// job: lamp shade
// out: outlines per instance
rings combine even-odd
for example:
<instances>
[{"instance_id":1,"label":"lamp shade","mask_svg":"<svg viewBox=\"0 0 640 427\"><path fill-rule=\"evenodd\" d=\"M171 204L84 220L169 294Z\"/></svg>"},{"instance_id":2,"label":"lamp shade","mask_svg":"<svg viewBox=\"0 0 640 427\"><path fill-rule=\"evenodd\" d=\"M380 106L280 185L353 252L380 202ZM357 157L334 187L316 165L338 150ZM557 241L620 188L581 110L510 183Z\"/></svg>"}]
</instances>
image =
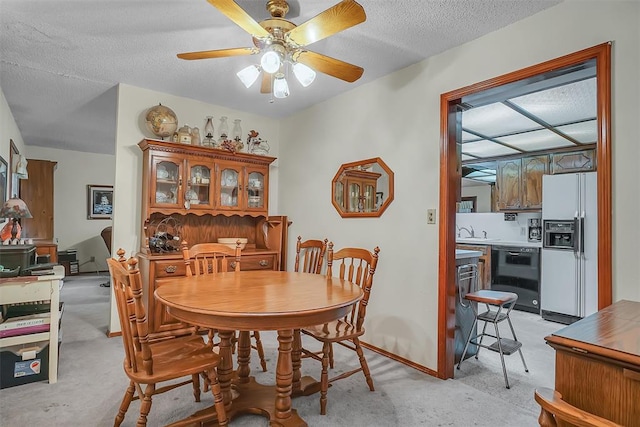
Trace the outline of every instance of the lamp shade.
<instances>
[{"instance_id":1,"label":"lamp shade","mask_svg":"<svg viewBox=\"0 0 640 427\"><path fill-rule=\"evenodd\" d=\"M239 78L246 88L249 88L257 79L260 73L260 69L255 65L251 65L245 68L244 68L237 73L238 78Z\"/></svg>"},{"instance_id":2,"label":"lamp shade","mask_svg":"<svg viewBox=\"0 0 640 427\"><path fill-rule=\"evenodd\" d=\"M273 73L277 72L280 68L282 64L281 58L279 53L274 50L269 50L262 56L261 61L261 66L264 71L268 73Z\"/></svg>"},{"instance_id":3,"label":"lamp shade","mask_svg":"<svg viewBox=\"0 0 640 427\"><path fill-rule=\"evenodd\" d=\"M289 93L289 89L288 84L283 74L279 73L276 77L273 84L273 93L276 98L284 98L288 97Z\"/></svg>"},{"instance_id":4,"label":"lamp shade","mask_svg":"<svg viewBox=\"0 0 640 427\"><path fill-rule=\"evenodd\" d=\"M315 80L316 74L314 70L307 66L301 63L295 63L293 66L293 72L297 79L303 87L307 87Z\"/></svg>"},{"instance_id":5,"label":"lamp shade","mask_svg":"<svg viewBox=\"0 0 640 427\"><path fill-rule=\"evenodd\" d=\"M7 200L2 207L0 211L0 218L8 218L12 219L21 218L32 218L32 215L29 210L25 202L21 199L15 197Z\"/></svg>"}]
</instances>

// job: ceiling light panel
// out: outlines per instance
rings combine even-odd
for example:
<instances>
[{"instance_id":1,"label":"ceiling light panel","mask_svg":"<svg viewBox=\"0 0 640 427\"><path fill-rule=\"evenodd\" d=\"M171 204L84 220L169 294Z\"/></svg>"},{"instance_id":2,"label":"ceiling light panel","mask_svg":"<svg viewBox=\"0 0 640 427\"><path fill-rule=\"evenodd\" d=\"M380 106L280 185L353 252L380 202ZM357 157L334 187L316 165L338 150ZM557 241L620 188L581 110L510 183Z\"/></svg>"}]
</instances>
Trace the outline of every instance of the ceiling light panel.
<instances>
[{"instance_id":1,"label":"ceiling light panel","mask_svg":"<svg viewBox=\"0 0 640 427\"><path fill-rule=\"evenodd\" d=\"M541 91L511 99L510 101L524 110L541 119L550 124L555 125L574 122L582 120L595 118L597 116L596 87L596 77L589 79Z\"/></svg>"},{"instance_id":2,"label":"ceiling light panel","mask_svg":"<svg viewBox=\"0 0 640 427\"><path fill-rule=\"evenodd\" d=\"M478 140L482 139L475 135L465 131L462 131L462 141L463 143L466 142Z\"/></svg>"},{"instance_id":3,"label":"ceiling light panel","mask_svg":"<svg viewBox=\"0 0 640 427\"><path fill-rule=\"evenodd\" d=\"M563 126L557 127L557 131L558 130L580 142L588 144L597 143L597 120L594 119L589 121Z\"/></svg>"},{"instance_id":4,"label":"ceiling light panel","mask_svg":"<svg viewBox=\"0 0 640 427\"><path fill-rule=\"evenodd\" d=\"M540 128L540 125L501 103L495 103L462 112L462 127L488 137L502 135L519 131L535 129Z\"/></svg>"},{"instance_id":5,"label":"ceiling light panel","mask_svg":"<svg viewBox=\"0 0 640 427\"><path fill-rule=\"evenodd\" d=\"M490 141L484 140L480 141L462 144L461 153L471 154L470 155L478 157L493 157L513 154L517 154L518 151Z\"/></svg>"},{"instance_id":6,"label":"ceiling light panel","mask_svg":"<svg viewBox=\"0 0 640 427\"><path fill-rule=\"evenodd\" d=\"M546 129L534 131L497 138L500 141L509 145L525 151L530 151L545 150L564 147L573 145L571 142L557 134Z\"/></svg>"},{"instance_id":7,"label":"ceiling light panel","mask_svg":"<svg viewBox=\"0 0 640 427\"><path fill-rule=\"evenodd\" d=\"M470 160L476 160L476 157L470 156L463 153L461 156L461 160L463 161Z\"/></svg>"}]
</instances>

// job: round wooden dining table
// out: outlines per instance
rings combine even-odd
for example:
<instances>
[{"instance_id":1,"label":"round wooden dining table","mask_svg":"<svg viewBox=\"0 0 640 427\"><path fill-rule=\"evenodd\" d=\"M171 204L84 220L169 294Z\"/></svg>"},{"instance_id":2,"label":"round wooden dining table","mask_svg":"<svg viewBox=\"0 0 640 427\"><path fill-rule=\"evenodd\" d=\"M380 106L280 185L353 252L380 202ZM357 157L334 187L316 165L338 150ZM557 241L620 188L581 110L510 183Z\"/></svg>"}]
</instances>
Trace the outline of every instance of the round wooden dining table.
<instances>
[{"instance_id":1,"label":"round wooden dining table","mask_svg":"<svg viewBox=\"0 0 640 427\"><path fill-rule=\"evenodd\" d=\"M230 419L241 413L259 414L269 418L270 425L293 426L307 426L305 422L291 406L292 396L309 394L318 390L313 379L300 376L300 353L299 330L303 327L322 324L344 317L363 296L363 292L358 286L340 278L316 274L257 270L165 279L155 292L155 298L166 307L167 312L178 320L194 325L219 330L221 361L218 374L227 413ZM250 345L249 331L261 331L274 330L278 335L278 356L276 368L276 384L272 386L259 384L250 375L249 365ZM196 413L182 421L170 425L176 426L215 421L215 413L212 407ZM238 343L238 368L234 379L231 343L236 331L241 331Z\"/></svg>"}]
</instances>

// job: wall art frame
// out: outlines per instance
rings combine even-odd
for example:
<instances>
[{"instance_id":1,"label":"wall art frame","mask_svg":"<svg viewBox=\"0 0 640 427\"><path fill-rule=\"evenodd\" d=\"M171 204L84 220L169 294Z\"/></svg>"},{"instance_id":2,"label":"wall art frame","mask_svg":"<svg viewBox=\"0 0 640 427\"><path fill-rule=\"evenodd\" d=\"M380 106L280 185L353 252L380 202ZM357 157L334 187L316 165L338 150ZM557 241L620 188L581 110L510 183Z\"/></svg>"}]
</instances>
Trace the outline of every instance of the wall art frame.
<instances>
[{"instance_id":1,"label":"wall art frame","mask_svg":"<svg viewBox=\"0 0 640 427\"><path fill-rule=\"evenodd\" d=\"M91 220L104 219L112 219L113 207L113 186L103 185L87 185L87 219Z\"/></svg>"}]
</instances>

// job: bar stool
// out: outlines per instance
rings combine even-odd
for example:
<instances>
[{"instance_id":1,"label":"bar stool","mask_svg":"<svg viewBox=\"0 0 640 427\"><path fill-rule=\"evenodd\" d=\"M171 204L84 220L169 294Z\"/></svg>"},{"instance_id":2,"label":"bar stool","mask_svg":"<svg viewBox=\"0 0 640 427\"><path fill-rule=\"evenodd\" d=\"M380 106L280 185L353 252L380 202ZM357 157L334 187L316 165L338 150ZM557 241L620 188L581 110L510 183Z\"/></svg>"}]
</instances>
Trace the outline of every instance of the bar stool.
<instances>
[{"instance_id":1,"label":"bar stool","mask_svg":"<svg viewBox=\"0 0 640 427\"><path fill-rule=\"evenodd\" d=\"M525 368L525 372L529 372L521 350L522 343L517 340L516 334L511 322L509 315L515 304L518 297L516 293L487 290L481 290L468 294L463 298L479 304L471 304L475 315L472 331L474 331L479 320L485 322L481 334L474 338L471 332L468 337L460 360L457 367L458 371L465 356L470 343L479 346L474 358L478 359L480 348L485 348L500 354L501 361L506 387L508 390L510 388L504 360L504 356L518 352ZM498 323L507 320L513 337L513 339L501 338L499 332ZM490 345L482 344L484 336L492 337L497 340ZM486 332L488 322L494 324L495 335ZM479 314L479 307L481 303L487 307L485 312Z\"/></svg>"}]
</instances>

